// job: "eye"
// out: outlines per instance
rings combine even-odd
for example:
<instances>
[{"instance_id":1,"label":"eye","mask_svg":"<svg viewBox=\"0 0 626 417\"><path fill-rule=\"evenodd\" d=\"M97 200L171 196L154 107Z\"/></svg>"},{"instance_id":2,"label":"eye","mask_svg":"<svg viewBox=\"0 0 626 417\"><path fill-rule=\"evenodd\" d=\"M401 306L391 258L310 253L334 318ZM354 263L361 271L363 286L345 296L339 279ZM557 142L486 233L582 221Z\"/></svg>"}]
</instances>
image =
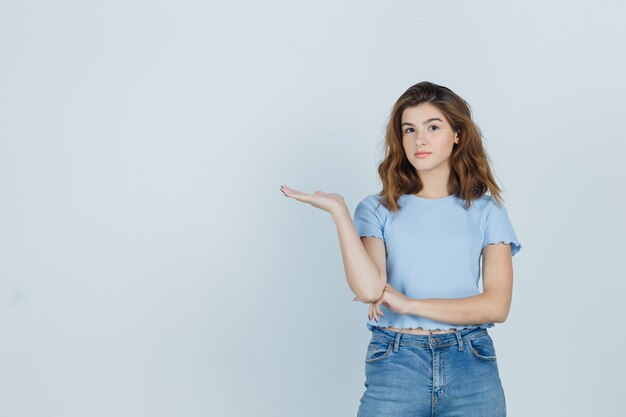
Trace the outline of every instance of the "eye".
<instances>
[{"instance_id":1,"label":"eye","mask_svg":"<svg viewBox=\"0 0 626 417\"><path fill-rule=\"evenodd\" d=\"M410 127L404 130L405 133L413 133L408 131L412 129L414 129Z\"/></svg>"},{"instance_id":2,"label":"eye","mask_svg":"<svg viewBox=\"0 0 626 417\"><path fill-rule=\"evenodd\" d=\"M436 131L437 129L438 131L439 127L435 125L433 125L429 126L435 128Z\"/></svg>"}]
</instances>

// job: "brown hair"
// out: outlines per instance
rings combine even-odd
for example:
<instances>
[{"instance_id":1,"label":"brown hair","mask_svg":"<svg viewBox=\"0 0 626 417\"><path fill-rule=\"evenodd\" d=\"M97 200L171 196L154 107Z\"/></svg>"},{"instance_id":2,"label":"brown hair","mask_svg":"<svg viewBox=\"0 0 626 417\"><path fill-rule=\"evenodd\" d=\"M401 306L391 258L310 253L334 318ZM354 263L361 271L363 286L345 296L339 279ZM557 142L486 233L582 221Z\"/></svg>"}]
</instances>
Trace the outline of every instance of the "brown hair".
<instances>
[{"instance_id":1,"label":"brown hair","mask_svg":"<svg viewBox=\"0 0 626 417\"><path fill-rule=\"evenodd\" d=\"M396 102L387 123L385 141L385 157L377 167L383 186L382 192L378 193L382 204L392 211L400 210L397 200L401 194L415 194L422 189L423 185L415 169L407 159L402 143L401 117L404 109L423 103L430 103L442 111L455 132L459 134L459 143L454 145L450 156L451 172L448 185L455 195L465 200L465 207L469 208L472 200L479 199L488 189L497 203L501 203L500 189L495 182L490 165L490 159L483 146L481 131L472 119L470 107L466 101L446 87L425 81L412 86L402 94Z\"/></svg>"}]
</instances>

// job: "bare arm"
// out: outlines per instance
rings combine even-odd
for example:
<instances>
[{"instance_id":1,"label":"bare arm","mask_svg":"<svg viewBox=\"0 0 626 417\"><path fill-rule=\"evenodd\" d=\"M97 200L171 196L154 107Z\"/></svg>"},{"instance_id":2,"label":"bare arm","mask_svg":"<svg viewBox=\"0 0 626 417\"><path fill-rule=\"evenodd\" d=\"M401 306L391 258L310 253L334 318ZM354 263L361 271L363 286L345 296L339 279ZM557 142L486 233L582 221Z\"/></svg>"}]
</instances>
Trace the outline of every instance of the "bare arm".
<instances>
[{"instance_id":1,"label":"bare arm","mask_svg":"<svg viewBox=\"0 0 626 417\"><path fill-rule=\"evenodd\" d=\"M367 303L375 302L381 295L387 281L386 272L386 259L384 241L373 237L367 237L359 238L348 210L345 205L339 209L335 210L331 213L337 230L346 278L350 288L360 301Z\"/></svg>"},{"instance_id":2,"label":"bare arm","mask_svg":"<svg viewBox=\"0 0 626 417\"><path fill-rule=\"evenodd\" d=\"M418 315L433 320L450 323L469 324L479 324L491 322L501 323L505 321L510 308L512 296L512 282L513 274L510 244L488 244L483 250L483 293L474 296L454 299L435 298L423 299L412 299L407 303L406 314Z\"/></svg>"},{"instance_id":3,"label":"bare arm","mask_svg":"<svg viewBox=\"0 0 626 417\"><path fill-rule=\"evenodd\" d=\"M327 193L320 191L311 194L298 191L282 184L281 190L285 196L304 202L330 213L336 225L345 272L349 287L360 301L367 303L373 302L380 298L386 283L386 254L383 240L371 237L360 238L357 233L349 211L342 196L336 193Z\"/></svg>"}]
</instances>

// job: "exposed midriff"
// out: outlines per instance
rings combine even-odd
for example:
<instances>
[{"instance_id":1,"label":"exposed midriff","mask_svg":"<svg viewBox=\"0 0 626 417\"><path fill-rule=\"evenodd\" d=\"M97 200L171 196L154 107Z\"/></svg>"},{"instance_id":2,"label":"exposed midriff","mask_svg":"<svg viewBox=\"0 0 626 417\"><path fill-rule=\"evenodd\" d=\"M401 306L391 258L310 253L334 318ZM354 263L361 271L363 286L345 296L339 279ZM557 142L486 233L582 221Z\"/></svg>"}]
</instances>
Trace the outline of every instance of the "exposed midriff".
<instances>
[{"instance_id":1,"label":"exposed midriff","mask_svg":"<svg viewBox=\"0 0 626 417\"><path fill-rule=\"evenodd\" d=\"M383 328L389 330L396 332L412 334L424 335L433 334L451 333L457 330L454 328L447 330L439 329L431 330L427 330L422 328L408 329L404 329L398 328L391 326Z\"/></svg>"}]
</instances>

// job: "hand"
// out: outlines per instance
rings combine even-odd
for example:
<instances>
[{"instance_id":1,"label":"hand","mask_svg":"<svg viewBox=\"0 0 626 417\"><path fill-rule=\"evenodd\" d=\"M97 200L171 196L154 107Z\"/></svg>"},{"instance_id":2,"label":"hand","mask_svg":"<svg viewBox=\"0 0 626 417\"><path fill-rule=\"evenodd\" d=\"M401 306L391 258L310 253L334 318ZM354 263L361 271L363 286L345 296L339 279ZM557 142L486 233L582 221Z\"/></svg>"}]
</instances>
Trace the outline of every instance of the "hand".
<instances>
[{"instance_id":1,"label":"hand","mask_svg":"<svg viewBox=\"0 0 626 417\"><path fill-rule=\"evenodd\" d=\"M379 317L384 315L380 307L381 304L393 311L399 314L406 314L409 310L409 306L412 299L397 290L387 283L385 286L383 293L380 298L370 305L368 313L368 318L371 320L373 316L378 323Z\"/></svg>"},{"instance_id":2,"label":"hand","mask_svg":"<svg viewBox=\"0 0 626 417\"><path fill-rule=\"evenodd\" d=\"M305 193L292 189L285 185L282 185L280 189L285 196L293 198L299 201L307 203L315 207L326 211L332 214L336 210L346 207L345 201L343 197L336 193L326 193L321 191L317 191L312 194Z\"/></svg>"}]
</instances>

